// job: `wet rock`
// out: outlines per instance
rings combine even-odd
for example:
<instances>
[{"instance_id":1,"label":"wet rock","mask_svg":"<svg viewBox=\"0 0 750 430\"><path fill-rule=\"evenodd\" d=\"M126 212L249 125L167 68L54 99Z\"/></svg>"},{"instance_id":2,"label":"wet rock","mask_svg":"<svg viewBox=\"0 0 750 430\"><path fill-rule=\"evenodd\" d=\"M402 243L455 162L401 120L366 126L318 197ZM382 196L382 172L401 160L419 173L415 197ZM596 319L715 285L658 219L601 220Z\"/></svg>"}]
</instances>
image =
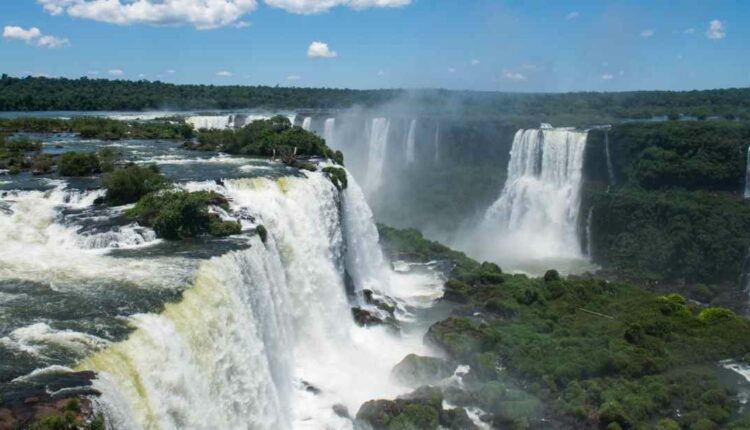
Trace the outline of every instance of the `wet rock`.
<instances>
[{"instance_id":1,"label":"wet rock","mask_svg":"<svg viewBox=\"0 0 750 430\"><path fill-rule=\"evenodd\" d=\"M362 405L356 416L357 420L368 424L375 430L383 430L395 428L429 430L438 429L441 423L440 419L442 410L442 395L439 388L431 387L421 387L413 392L392 400L379 399L366 402Z\"/></svg>"},{"instance_id":2,"label":"wet rock","mask_svg":"<svg viewBox=\"0 0 750 430\"><path fill-rule=\"evenodd\" d=\"M409 354L392 369L391 376L397 381L410 386L417 386L434 383L452 375L452 369L447 360L439 358L419 356L415 354Z\"/></svg>"},{"instance_id":3,"label":"wet rock","mask_svg":"<svg viewBox=\"0 0 750 430\"><path fill-rule=\"evenodd\" d=\"M392 299L385 296L381 297L376 297L373 291L368 289L363 289L363 295L366 303L370 305L374 306L383 311L387 313L392 317L394 317L396 308L396 302Z\"/></svg>"},{"instance_id":4,"label":"wet rock","mask_svg":"<svg viewBox=\"0 0 750 430\"><path fill-rule=\"evenodd\" d=\"M343 418L351 418L348 408L345 405L341 404L334 404L332 408L333 412L338 416L342 417Z\"/></svg>"},{"instance_id":5,"label":"wet rock","mask_svg":"<svg viewBox=\"0 0 750 430\"><path fill-rule=\"evenodd\" d=\"M306 381L302 380L301 382L302 386L305 390L306 391L311 393L317 395L321 393L321 390L315 386Z\"/></svg>"},{"instance_id":6,"label":"wet rock","mask_svg":"<svg viewBox=\"0 0 750 430\"><path fill-rule=\"evenodd\" d=\"M373 313L367 310L357 307L352 307L352 314L355 322L360 326L367 327L384 324L384 321L377 316Z\"/></svg>"}]
</instances>

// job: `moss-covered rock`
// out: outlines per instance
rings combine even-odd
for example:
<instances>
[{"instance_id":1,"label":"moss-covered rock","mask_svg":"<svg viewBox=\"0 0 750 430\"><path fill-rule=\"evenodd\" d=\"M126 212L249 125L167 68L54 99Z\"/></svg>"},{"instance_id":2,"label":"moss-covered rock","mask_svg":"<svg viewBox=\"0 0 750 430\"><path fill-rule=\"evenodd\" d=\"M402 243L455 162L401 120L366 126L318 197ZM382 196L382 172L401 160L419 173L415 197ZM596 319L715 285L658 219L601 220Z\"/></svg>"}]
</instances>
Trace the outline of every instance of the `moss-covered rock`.
<instances>
[{"instance_id":1,"label":"moss-covered rock","mask_svg":"<svg viewBox=\"0 0 750 430\"><path fill-rule=\"evenodd\" d=\"M415 354L409 354L392 369L391 376L400 383L411 386L418 386L435 383L451 375L453 368L445 359L440 358L419 356Z\"/></svg>"}]
</instances>

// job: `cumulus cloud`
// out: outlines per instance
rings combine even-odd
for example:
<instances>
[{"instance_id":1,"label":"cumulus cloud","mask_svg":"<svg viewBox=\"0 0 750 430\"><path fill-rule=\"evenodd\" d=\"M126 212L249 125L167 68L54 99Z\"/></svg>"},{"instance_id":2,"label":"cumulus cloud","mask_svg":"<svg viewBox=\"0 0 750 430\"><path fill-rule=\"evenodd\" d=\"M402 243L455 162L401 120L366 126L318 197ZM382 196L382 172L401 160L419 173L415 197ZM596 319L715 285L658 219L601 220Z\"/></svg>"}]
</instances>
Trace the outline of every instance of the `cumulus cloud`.
<instances>
[{"instance_id":1,"label":"cumulus cloud","mask_svg":"<svg viewBox=\"0 0 750 430\"><path fill-rule=\"evenodd\" d=\"M140 24L167 25L188 24L200 29L208 29L237 24L241 17L255 10L257 6L257 0L36 0L47 12L53 15L59 15L64 13L70 16L121 25Z\"/></svg>"},{"instance_id":2,"label":"cumulus cloud","mask_svg":"<svg viewBox=\"0 0 750 430\"><path fill-rule=\"evenodd\" d=\"M371 8L393 8L406 6L410 4L412 0L264 0L265 3L270 6L283 9L289 12L299 14L313 14L325 12L335 7L344 6L357 10L361 10Z\"/></svg>"},{"instance_id":3,"label":"cumulus cloud","mask_svg":"<svg viewBox=\"0 0 750 430\"><path fill-rule=\"evenodd\" d=\"M318 41L314 41L309 45L307 54L309 58L333 58L338 56L337 52L330 49L327 43L322 42Z\"/></svg>"},{"instance_id":4,"label":"cumulus cloud","mask_svg":"<svg viewBox=\"0 0 750 430\"><path fill-rule=\"evenodd\" d=\"M652 37L655 33L656 32L652 29L644 29L640 34L640 36L644 38L648 38Z\"/></svg>"},{"instance_id":5,"label":"cumulus cloud","mask_svg":"<svg viewBox=\"0 0 750 430\"><path fill-rule=\"evenodd\" d=\"M606 73L601 76L602 81L603 80L610 80L614 79L614 75L613 75L609 73Z\"/></svg>"},{"instance_id":6,"label":"cumulus cloud","mask_svg":"<svg viewBox=\"0 0 750 430\"><path fill-rule=\"evenodd\" d=\"M170 69L165 72L168 74L175 74L176 72L176 70L172 69Z\"/></svg>"},{"instance_id":7,"label":"cumulus cloud","mask_svg":"<svg viewBox=\"0 0 750 430\"><path fill-rule=\"evenodd\" d=\"M580 13L576 11L574 11L567 14L566 19L569 20L575 19L579 17L580 17Z\"/></svg>"},{"instance_id":8,"label":"cumulus cloud","mask_svg":"<svg viewBox=\"0 0 750 430\"><path fill-rule=\"evenodd\" d=\"M216 76L223 77L230 77L234 74L228 71L218 71L216 74Z\"/></svg>"},{"instance_id":9,"label":"cumulus cloud","mask_svg":"<svg viewBox=\"0 0 750 430\"><path fill-rule=\"evenodd\" d=\"M285 78L289 81L298 81L302 78L300 76L296 75L290 75Z\"/></svg>"},{"instance_id":10,"label":"cumulus cloud","mask_svg":"<svg viewBox=\"0 0 750 430\"><path fill-rule=\"evenodd\" d=\"M523 74L519 72L505 71L503 74L503 78L508 80L519 81L526 81L528 78Z\"/></svg>"},{"instance_id":11,"label":"cumulus cloud","mask_svg":"<svg viewBox=\"0 0 750 430\"><path fill-rule=\"evenodd\" d=\"M722 21L718 20L713 20L709 23L709 27L705 34L710 39L714 40L718 40L722 39L726 37L726 26Z\"/></svg>"},{"instance_id":12,"label":"cumulus cloud","mask_svg":"<svg viewBox=\"0 0 750 430\"><path fill-rule=\"evenodd\" d=\"M27 29L16 26L5 26L3 32L3 37L7 39L11 39L24 41L28 44L40 47L51 48L57 48L69 45L68 39L43 34L38 28L34 27Z\"/></svg>"},{"instance_id":13,"label":"cumulus cloud","mask_svg":"<svg viewBox=\"0 0 750 430\"><path fill-rule=\"evenodd\" d=\"M120 69L111 69L107 71L109 75L117 77L122 76L124 75L124 71Z\"/></svg>"}]
</instances>

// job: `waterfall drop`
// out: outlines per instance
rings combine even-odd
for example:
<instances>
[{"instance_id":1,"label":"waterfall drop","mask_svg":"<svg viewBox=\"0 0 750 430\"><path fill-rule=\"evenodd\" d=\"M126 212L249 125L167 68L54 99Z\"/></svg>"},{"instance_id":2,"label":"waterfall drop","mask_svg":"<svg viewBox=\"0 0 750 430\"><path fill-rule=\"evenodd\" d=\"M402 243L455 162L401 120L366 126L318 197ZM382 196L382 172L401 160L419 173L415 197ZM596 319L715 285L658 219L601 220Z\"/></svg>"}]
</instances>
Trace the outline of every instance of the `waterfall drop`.
<instances>
[{"instance_id":1,"label":"waterfall drop","mask_svg":"<svg viewBox=\"0 0 750 430\"><path fill-rule=\"evenodd\" d=\"M612 162L610 152L609 134L609 130L605 130L605 149L607 169L608 173L609 185L611 187L616 185L616 181Z\"/></svg>"},{"instance_id":2,"label":"waterfall drop","mask_svg":"<svg viewBox=\"0 0 750 430\"><path fill-rule=\"evenodd\" d=\"M335 118L329 118L325 120L324 127L324 138L326 142L329 147L335 148L334 139L335 122Z\"/></svg>"},{"instance_id":3,"label":"waterfall drop","mask_svg":"<svg viewBox=\"0 0 750 430\"><path fill-rule=\"evenodd\" d=\"M307 131L310 131L311 129L312 121L312 117L305 117L302 124L302 128Z\"/></svg>"},{"instance_id":4,"label":"waterfall drop","mask_svg":"<svg viewBox=\"0 0 750 430\"><path fill-rule=\"evenodd\" d=\"M386 118L373 118L371 124L369 142L368 157L365 186L366 190L370 193L375 192L379 189L382 183L382 172L385 165L385 161L388 142L388 136L390 124L390 120Z\"/></svg>"},{"instance_id":5,"label":"waterfall drop","mask_svg":"<svg viewBox=\"0 0 750 430\"><path fill-rule=\"evenodd\" d=\"M409 128L407 136L406 145L406 150L405 154L406 162L410 164L415 161L415 143L416 123L416 119L412 119Z\"/></svg>"}]
</instances>

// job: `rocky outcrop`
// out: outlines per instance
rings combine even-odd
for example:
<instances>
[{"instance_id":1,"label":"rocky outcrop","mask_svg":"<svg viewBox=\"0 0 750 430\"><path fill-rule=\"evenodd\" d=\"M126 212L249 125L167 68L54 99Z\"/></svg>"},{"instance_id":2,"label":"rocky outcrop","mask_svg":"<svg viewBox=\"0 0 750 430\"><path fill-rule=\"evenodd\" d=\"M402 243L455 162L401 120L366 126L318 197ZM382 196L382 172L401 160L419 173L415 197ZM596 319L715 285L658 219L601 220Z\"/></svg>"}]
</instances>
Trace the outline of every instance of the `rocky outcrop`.
<instances>
[{"instance_id":1,"label":"rocky outcrop","mask_svg":"<svg viewBox=\"0 0 750 430\"><path fill-rule=\"evenodd\" d=\"M440 358L419 356L415 354L409 354L393 368L391 375L396 381L409 386L418 386L435 383L451 375L452 373L452 368L447 360Z\"/></svg>"}]
</instances>

